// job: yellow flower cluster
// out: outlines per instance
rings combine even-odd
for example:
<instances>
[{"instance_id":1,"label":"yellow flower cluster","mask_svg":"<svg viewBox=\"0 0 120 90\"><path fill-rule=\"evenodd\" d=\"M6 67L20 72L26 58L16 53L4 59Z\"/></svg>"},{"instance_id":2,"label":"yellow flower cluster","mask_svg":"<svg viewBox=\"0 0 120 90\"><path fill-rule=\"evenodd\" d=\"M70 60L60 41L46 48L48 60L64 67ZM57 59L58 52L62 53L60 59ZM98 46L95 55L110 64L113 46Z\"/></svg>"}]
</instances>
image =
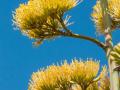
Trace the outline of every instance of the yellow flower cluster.
<instances>
[{"instance_id":1,"label":"yellow flower cluster","mask_svg":"<svg viewBox=\"0 0 120 90\"><path fill-rule=\"evenodd\" d=\"M111 27L112 31L115 29L120 28L120 8L119 10L120 6L120 0L108 0L108 15L109 13L111 20L111 24L112 22ZM96 5L93 7L93 12L91 16L92 16L93 20L96 25L97 30L100 34L104 34L105 32L104 19L102 15L102 10L100 5L100 1L97 1Z\"/></svg>"},{"instance_id":2,"label":"yellow flower cluster","mask_svg":"<svg viewBox=\"0 0 120 90\"><path fill-rule=\"evenodd\" d=\"M97 82L97 79L96 81L94 80L97 76L99 69L99 62L95 62L90 59L89 61L84 62L75 60L70 64L69 65L66 61L63 65L59 66L53 65L46 68L48 69L41 70L37 72L33 73L31 81L30 81L28 90L68 90L72 85L74 86L76 86L72 88L75 88L76 87L76 89L73 90L78 90L78 89L77 88L80 90L82 90L79 88L81 88L84 90L85 88L89 88L86 90L94 90L92 89L88 89L91 87L93 88L92 84ZM102 71L103 77L106 73L105 70ZM101 76L98 80L102 78Z\"/></svg>"},{"instance_id":3,"label":"yellow flower cluster","mask_svg":"<svg viewBox=\"0 0 120 90\"><path fill-rule=\"evenodd\" d=\"M72 81L77 82L80 86L81 84L81 87L89 86L87 85L96 77L99 70L99 62L88 61L86 62L80 62L80 63L77 61L75 61L71 64L72 68L72 73L71 77Z\"/></svg>"},{"instance_id":4,"label":"yellow flower cluster","mask_svg":"<svg viewBox=\"0 0 120 90\"><path fill-rule=\"evenodd\" d=\"M16 10L13 15L13 19L14 23L22 32L23 33L29 37L31 38L38 39L43 38L41 39L45 38L46 39L51 38L55 36L59 35L59 30L63 29L62 28L62 27L58 19L58 18L62 18L63 14L70 9L74 7L78 4L79 0L29 0L27 4L21 4Z\"/></svg>"},{"instance_id":5,"label":"yellow flower cluster","mask_svg":"<svg viewBox=\"0 0 120 90\"><path fill-rule=\"evenodd\" d=\"M120 43L118 43L118 44L114 46L112 51L110 53L110 59L116 62L116 64L120 65Z\"/></svg>"}]
</instances>

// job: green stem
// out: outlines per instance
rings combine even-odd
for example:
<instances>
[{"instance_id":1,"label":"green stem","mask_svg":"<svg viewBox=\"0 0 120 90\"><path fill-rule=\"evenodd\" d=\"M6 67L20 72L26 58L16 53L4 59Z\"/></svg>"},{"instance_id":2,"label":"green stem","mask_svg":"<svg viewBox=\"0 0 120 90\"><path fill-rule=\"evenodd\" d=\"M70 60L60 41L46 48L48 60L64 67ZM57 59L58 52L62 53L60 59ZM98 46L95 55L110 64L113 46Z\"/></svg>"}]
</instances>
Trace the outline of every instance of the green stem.
<instances>
[{"instance_id":1,"label":"green stem","mask_svg":"<svg viewBox=\"0 0 120 90\"><path fill-rule=\"evenodd\" d=\"M111 33L111 21L110 17L108 13L108 4L107 0L101 0L100 2L102 10L103 18L104 22L105 36L105 40L107 48L106 56L107 56L109 68L110 76L110 86L111 90L120 90L119 81L119 72L114 70L114 68L116 68L117 67L115 61L110 60L110 56L109 58L110 53L113 48L112 37L110 31Z\"/></svg>"}]
</instances>

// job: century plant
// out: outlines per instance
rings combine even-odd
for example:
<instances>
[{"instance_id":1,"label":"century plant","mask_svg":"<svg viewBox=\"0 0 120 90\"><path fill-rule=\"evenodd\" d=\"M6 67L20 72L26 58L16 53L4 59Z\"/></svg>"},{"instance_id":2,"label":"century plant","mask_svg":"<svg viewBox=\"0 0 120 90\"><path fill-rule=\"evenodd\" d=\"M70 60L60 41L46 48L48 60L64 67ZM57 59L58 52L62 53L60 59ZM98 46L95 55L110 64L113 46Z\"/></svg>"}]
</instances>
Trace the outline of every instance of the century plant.
<instances>
[{"instance_id":1,"label":"century plant","mask_svg":"<svg viewBox=\"0 0 120 90\"><path fill-rule=\"evenodd\" d=\"M70 64L66 63L68 62L63 63L63 65L59 66L53 65L46 68L48 69L43 69L35 73L33 73L31 81L30 80L29 90L65 90L73 88L77 88L77 90L120 90L119 76L120 66L120 44L114 45L113 46L112 37L112 32L120 28L120 0L98 0L93 8L93 11L91 15L92 19L95 24L97 33L102 35L105 39L105 42L101 42L97 39L79 34L76 34L71 31L73 30L69 30L67 26L71 25L72 24L69 20L71 16L66 16L66 18L62 18L64 17L66 12L71 9L78 5L81 1L79 0L29 0L28 2L24 4L20 4L20 5L15 11L13 14L13 22L16 26L21 32L23 34L34 40L34 45L38 46L45 40L54 39L61 36L65 37L69 37L87 40L94 43L98 46L103 49L103 50L106 54L107 60L108 58L109 75L103 75L108 72L107 71L104 66L104 68L101 74L97 75L99 68L99 64L100 63L91 61L84 62L75 60ZM93 68L97 69L94 72Z\"/></svg>"}]
</instances>

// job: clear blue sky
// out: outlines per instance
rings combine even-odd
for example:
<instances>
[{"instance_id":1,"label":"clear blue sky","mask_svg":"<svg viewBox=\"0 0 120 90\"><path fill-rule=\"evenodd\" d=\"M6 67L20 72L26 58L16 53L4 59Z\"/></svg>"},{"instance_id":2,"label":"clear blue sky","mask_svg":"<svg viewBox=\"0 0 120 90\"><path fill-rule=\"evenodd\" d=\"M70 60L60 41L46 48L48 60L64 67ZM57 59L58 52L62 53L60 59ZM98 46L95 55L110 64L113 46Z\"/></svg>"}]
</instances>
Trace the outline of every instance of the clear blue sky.
<instances>
[{"instance_id":1,"label":"clear blue sky","mask_svg":"<svg viewBox=\"0 0 120 90\"><path fill-rule=\"evenodd\" d=\"M73 58L83 58L81 59L89 58L93 57L92 58L100 60L102 65L106 64L106 60L104 52L98 47L94 44L90 42L82 40L69 38L58 38L54 40L44 42L40 47L36 48L35 49L32 45L32 41L26 37L22 35L19 31L15 31L13 28L12 23L12 11L14 11L19 5L19 4L24 2L27 0L0 0L0 12L1 10L0 17L0 90L27 90L29 80L32 73L33 72L37 71L39 68L50 65L51 64L59 62L59 63L65 59L67 59L69 63ZM72 17L71 21L75 21L75 24L69 28L74 32L94 37L94 38L98 38L99 40L104 41L103 36L96 36L95 33L95 28L90 16L90 15L92 11L92 7L95 3L95 0L84 0L84 2L80 4L80 5L68 12ZM116 43L120 41L120 37L119 39L120 31L115 31L113 37L114 43Z\"/></svg>"}]
</instances>

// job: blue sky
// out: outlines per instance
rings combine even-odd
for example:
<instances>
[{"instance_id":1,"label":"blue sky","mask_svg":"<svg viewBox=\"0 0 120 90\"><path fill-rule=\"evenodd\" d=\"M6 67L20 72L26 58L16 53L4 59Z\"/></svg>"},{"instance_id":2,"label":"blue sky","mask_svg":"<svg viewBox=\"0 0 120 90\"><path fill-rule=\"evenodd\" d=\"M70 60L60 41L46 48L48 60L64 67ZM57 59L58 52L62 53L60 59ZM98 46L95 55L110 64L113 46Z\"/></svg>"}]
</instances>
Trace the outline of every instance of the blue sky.
<instances>
[{"instance_id":1,"label":"blue sky","mask_svg":"<svg viewBox=\"0 0 120 90\"><path fill-rule=\"evenodd\" d=\"M12 22L12 11L13 11L18 7L20 3L26 2L26 0L0 0L0 12L1 10L0 19L0 90L27 90L29 80L32 73L38 70L38 69L58 62L59 63L64 60L67 59L69 63L73 58L80 58L84 59L89 58L93 58L101 61L101 65L103 65L107 63L107 61L105 57L105 54L102 49L101 49L94 44L90 42L82 40L62 37L61 38L57 38L54 40L49 41L45 41L40 47L36 48L32 46L32 41L28 38L24 36L18 31L13 29ZM71 21L75 21L74 25L73 25L69 27L73 32L82 34L90 36L99 39L100 41L104 41L104 37L102 36L96 36L95 33L95 28L90 16L90 15L92 11L92 7L95 3L95 0L83 0L85 1L78 6L66 13L72 16ZM120 32L118 31L117 31L113 33L113 39L115 44L119 42L120 40L119 36Z\"/></svg>"}]
</instances>

